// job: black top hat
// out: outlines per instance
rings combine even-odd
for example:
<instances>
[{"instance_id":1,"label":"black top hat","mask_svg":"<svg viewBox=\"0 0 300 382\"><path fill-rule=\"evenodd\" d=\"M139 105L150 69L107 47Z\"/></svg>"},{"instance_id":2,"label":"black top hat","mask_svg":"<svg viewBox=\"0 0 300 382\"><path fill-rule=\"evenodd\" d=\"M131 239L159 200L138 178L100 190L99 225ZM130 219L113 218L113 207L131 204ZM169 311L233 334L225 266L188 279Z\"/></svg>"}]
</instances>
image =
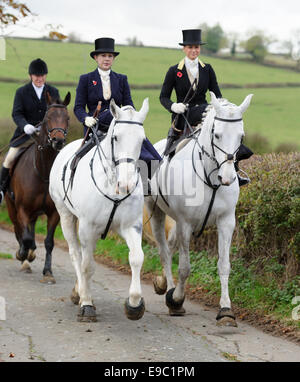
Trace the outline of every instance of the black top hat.
<instances>
[{"instance_id":1,"label":"black top hat","mask_svg":"<svg viewBox=\"0 0 300 382\"><path fill-rule=\"evenodd\" d=\"M39 58L37 59L32 61L29 66L28 71L29 75L44 75L48 74L48 70L47 66L45 62Z\"/></svg>"},{"instance_id":2,"label":"black top hat","mask_svg":"<svg viewBox=\"0 0 300 382\"><path fill-rule=\"evenodd\" d=\"M106 53L111 53L115 56L116 56L120 53L115 51L114 50L114 39L110 38L99 38L95 40L95 50L90 53L90 55L94 60L94 56L95 54Z\"/></svg>"},{"instance_id":3,"label":"black top hat","mask_svg":"<svg viewBox=\"0 0 300 382\"><path fill-rule=\"evenodd\" d=\"M204 45L207 43L203 43L201 40L201 29L190 29L188 30L182 30L183 36L183 43L179 43L179 45L185 46L186 45Z\"/></svg>"}]
</instances>

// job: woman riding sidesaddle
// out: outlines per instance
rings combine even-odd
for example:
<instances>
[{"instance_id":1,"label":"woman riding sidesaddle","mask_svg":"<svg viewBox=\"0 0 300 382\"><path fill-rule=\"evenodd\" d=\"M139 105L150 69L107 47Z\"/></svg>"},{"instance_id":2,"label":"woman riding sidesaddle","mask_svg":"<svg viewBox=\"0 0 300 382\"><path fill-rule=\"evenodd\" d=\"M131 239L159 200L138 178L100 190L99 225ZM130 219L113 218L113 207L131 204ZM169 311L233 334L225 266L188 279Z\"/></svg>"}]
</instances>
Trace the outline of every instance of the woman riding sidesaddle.
<instances>
[{"instance_id":1,"label":"woman riding sidesaddle","mask_svg":"<svg viewBox=\"0 0 300 382\"><path fill-rule=\"evenodd\" d=\"M172 113L172 125L168 134L166 147L164 153L165 156L169 155L169 158L173 156L176 147L176 143L182 135L186 124L185 118L191 126L196 126L202 121L202 115L208 104L206 100L206 93L208 90L213 91L217 98L222 98L215 72L210 64L204 63L199 59L201 48L205 43L201 41L201 29L192 29L190 30L183 30L183 42L178 44L182 46L186 57L180 63L170 67L166 75L160 94L160 102L168 111ZM239 171L238 162L244 159L248 159L253 153L250 149L241 144L239 151L237 152L235 165L236 171ZM249 183L249 178L243 178L237 173L240 187L241 186ZM173 90L175 90L177 102L171 101L171 95Z\"/></svg>"},{"instance_id":2,"label":"woman riding sidesaddle","mask_svg":"<svg viewBox=\"0 0 300 382\"><path fill-rule=\"evenodd\" d=\"M95 49L90 53L90 57L97 62L97 70L80 76L79 82L76 91L76 96L74 108L74 112L77 118L84 125L84 135L89 128L97 127L100 138L106 133L113 118L109 106L112 98L119 107L129 105L134 107L129 86L126 75L117 73L111 70L115 57L119 55L115 50L115 44L114 39L104 37L95 40ZM161 158L147 137L142 146L139 162L145 161L147 174L144 174L144 166L140 167L144 185L147 183L147 177L151 178L151 176L157 167L157 165ZM92 147L94 143L90 139L76 155L80 157ZM101 109L96 119L94 113L97 107L99 101L101 101ZM144 194L148 193L147 188L144 187Z\"/></svg>"}]
</instances>

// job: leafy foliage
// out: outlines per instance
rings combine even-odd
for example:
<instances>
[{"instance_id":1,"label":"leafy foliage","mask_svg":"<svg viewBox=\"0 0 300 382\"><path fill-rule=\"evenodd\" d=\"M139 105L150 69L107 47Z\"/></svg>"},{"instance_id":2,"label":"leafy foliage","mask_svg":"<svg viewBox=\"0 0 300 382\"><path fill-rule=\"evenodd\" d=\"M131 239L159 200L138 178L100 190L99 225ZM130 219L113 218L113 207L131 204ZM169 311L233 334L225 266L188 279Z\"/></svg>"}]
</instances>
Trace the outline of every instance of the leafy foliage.
<instances>
[{"instance_id":1,"label":"leafy foliage","mask_svg":"<svg viewBox=\"0 0 300 382\"><path fill-rule=\"evenodd\" d=\"M16 24L17 20L18 22L20 18L28 17L27 16L31 14L30 10L24 3L20 3L16 1L10 0L0 0L0 25L5 25Z\"/></svg>"}]
</instances>

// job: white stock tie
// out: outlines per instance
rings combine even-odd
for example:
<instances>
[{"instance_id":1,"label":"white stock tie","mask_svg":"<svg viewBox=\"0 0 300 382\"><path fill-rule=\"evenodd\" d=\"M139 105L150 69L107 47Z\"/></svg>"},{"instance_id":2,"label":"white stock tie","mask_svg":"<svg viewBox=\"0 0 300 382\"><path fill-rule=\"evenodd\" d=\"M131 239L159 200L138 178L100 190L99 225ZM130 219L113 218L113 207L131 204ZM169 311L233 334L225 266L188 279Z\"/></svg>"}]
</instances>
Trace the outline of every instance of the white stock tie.
<instances>
[{"instance_id":1,"label":"white stock tie","mask_svg":"<svg viewBox=\"0 0 300 382\"><path fill-rule=\"evenodd\" d=\"M103 92L103 96L105 100L109 100L111 98L111 94L110 77L110 70L106 71L99 69L98 68L101 79Z\"/></svg>"}]
</instances>

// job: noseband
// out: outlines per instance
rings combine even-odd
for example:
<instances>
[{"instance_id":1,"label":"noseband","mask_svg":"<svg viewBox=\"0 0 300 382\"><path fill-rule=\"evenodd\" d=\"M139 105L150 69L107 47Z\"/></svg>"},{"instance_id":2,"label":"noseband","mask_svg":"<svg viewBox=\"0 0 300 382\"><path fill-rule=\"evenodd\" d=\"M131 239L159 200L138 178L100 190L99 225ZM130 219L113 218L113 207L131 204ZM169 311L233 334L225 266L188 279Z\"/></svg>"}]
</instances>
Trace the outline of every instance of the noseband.
<instances>
[{"instance_id":1,"label":"noseband","mask_svg":"<svg viewBox=\"0 0 300 382\"><path fill-rule=\"evenodd\" d=\"M117 137L112 134L111 138L112 154L112 160L115 166L116 167L122 163L135 163L136 161L135 159L126 157L127 158L122 158L118 160L115 159L114 146L114 141L117 141ZM119 120L115 121L115 125L118 124L128 124L139 125L143 127L143 123L142 123L135 121L130 121L122 120L118 121Z\"/></svg>"},{"instance_id":2,"label":"noseband","mask_svg":"<svg viewBox=\"0 0 300 382\"><path fill-rule=\"evenodd\" d=\"M213 125L211 139L211 143L213 155L214 159L215 157L215 147L226 155L226 160L224 161L219 165L219 164L216 159L216 162L219 169L225 162L234 160L235 158L235 156L240 147L242 143L242 140L241 142L237 149L232 153L234 154L229 154L217 145L214 142L214 129L215 125ZM236 119L225 119L217 117L214 118L214 119L219 121L226 122L235 123L233 122L238 122L242 121L242 118Z\"/></svg>"},{"instance_id":3,"label":"noseband","mask_svg":"<svg viewBox=\"0 0 300 382\"><path fill-rule=\"evenodd\" d=\"M212 173L220 169L222 165L226 163L227 161L231 161L235 160L235 156L239 149L242 143L242 139L240 144L236 150L232 154L227 152L214 143L214 132L215 124L213 124L211 135L211 141L212 155L204 149L204 145L200 146L196 138L196 141L200 147L199 157L202 162L202 156L205 155L214 162L216 163L216 168L212 170L208 175L205 168L203 164L205 179L206 180L202 179L203 182L211 188L215 190L219 188L220 185L214 185L211 181L210 176L211 178ZM215 155L215 148L219 150L225 154L226 158L222 163L219 163ZM227 119L216 117L213 119L223 122L228 122L233 123L242 121L242 118L236 119ZM199 176L196 170L195 165L193 160L193 167L195 172Z\"/></svg>"}]
</instances>

